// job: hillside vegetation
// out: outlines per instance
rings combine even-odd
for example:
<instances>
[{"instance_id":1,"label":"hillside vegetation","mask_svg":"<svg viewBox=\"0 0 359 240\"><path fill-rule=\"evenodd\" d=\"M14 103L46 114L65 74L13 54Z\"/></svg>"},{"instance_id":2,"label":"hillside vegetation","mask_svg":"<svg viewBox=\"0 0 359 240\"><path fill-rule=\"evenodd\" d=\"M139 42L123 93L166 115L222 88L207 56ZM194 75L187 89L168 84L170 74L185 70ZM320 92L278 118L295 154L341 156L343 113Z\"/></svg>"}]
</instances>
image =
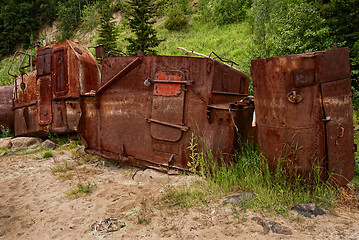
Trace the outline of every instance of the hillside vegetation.
<instances>
[{"instance_id":1,"label":"hillside vegetation","mask_svg":"<svg viewBox=\"0 0 359 240\"><path fill-rule=\"evenodd\" d=\"M348 46L350 49L353 85L357 86L359 67L359 32L356 27L359 23L359 0L336 0L326 1L282 0L276 1L262 0L154 0L153 4L157 14L155 28L158 38L163 40L156 49L156 54L163 55L183 55L182 51L175 49L179 46L208 55L212 51L219 55L233 60L239 64L238 68L249 74L250 60L259 57L266 57L320 50L331 48L335 44L339 46ZM104 6L108 6L113 16L117 16L116 20L109 18L114 27L115 47L126 52L129 43L127 38L132 35L127 21L122 19L128 8L127 1L110 0L76 0L46 1L42 0L30 1L11 0L3 3L0 8L0 28L2 32L0 42L0 56L2 60L0 64L1 85L9 84L11 80L6 73L9 62L6 58L13 54L17 46L21 46L26 49L38 42L77 38L86 45L91 46L101 43L102 36L98 35L101 30L105 12ZM46 31L39 34L39 30L44 24L54 25L58 31L55 39L47 38Z\"/></svg>"}]
</instances>

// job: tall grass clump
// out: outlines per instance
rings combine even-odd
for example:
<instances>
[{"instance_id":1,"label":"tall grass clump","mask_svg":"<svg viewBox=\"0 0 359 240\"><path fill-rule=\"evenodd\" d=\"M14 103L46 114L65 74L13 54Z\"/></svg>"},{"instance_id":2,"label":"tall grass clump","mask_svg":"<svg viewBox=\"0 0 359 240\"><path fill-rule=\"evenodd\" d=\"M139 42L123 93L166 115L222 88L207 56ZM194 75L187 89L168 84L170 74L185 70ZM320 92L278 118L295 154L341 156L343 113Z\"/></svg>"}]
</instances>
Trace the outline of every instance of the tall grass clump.
<instances>
[{"instance_id":1,"label":"tall grass clump","mask_svg":"<svg viewBox=\"0 0 359 240\"><path fill-rule=\"evenodd\" d=\"M209 150L200 150L200 145L195 137L193 137L189 147L191 152L189 166L191 172L200 176L198 180L189 185L175 189L172 187L162 198L163 202L170 206L190 206L220 198L226 195L234 194L240 192L251 192L255 194L255 198L244 203L246 208L251 208L254 210L274 212L282 214L286 214L295 205L301 203L315 203L325 207L330 208L335 199L339 196L339 191L328 183L320 179L321 172L320 168L313 167L309 181L300 177L295 177L295 173L296 169L291 169L286 158L278 159L275 171L271 171L268 162L259 152L258 148L248 143L243 147L241 152L235 153L232 159L223 160L224 158L217 159L213 153ZM181 202L178 202L179 196L181 196Z\"/></svg>"}]
</instances>

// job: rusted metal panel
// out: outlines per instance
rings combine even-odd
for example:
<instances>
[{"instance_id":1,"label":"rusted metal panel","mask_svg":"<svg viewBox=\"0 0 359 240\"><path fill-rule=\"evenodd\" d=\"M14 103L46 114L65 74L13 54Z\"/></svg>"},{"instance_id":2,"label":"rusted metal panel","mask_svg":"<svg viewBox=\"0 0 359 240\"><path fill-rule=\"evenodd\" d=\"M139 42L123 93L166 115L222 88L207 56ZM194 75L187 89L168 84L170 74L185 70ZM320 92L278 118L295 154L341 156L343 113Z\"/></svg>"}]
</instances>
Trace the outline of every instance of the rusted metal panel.
<instances>
[{"instance_id":1,"label":"rusted metal panel","mask_svg":"<svg viewBox=\"0 0 359 240\"><path fill-rule=\"evenodd\" d=\"M52 67L51 69L52 63L52 50L51 48L47 48L42 50L37 51L37 57L36 61L37 65L37 75L44 75L51 74Z\"/></svg>"},{"instance_id":2,"label":"rusted metal panel","mask_svg":"<svg viewBox=\"0 0 359 240\"><path fill-rule=\"evenodd\" d=\"M38 101L38 119L39 125L49 125L52 121L52 99L51 78L47 77L42 77L38 79L39 84L39 88L38 93L39 94Z\"/></svg>"},{"instance_id":3,"label":"rusted metal panel","mask_svg":"<svg viewBox=\"0 0 359 240\"><path fill-rule=\"evenodd\" d=\"M351 80L348 78L330 82L326 82L321 85L325 118L329 120L325 123L326 129L327 154L328 164L328 172L333 174L333 176L336 181L335 183L341 186L346 185L354 176L354 170L353 131L352 101L351 92Z\"/></svg>"},{"instance_id":4,"label":"rusted metal panel","mask_svg":"<svg viewBox=\"0 0 359 240\"><path fill-rule=\"evenodd\" d=\"M183 72L173 71L162 71L157 73L155 79L157 80L154 84L154 88L152 104L152 109L151 118L147 119L151 124L151 136L156 139L165 141L176 142L182 137L182 131L187 131L188 127L185 126L183 121L185 92L181 83L183 76ZM167 83L172 81L177 83Z\"/></svg>"},{"instance_id":5,"label":"rusted metal panel","mask_svg":"<svg viewBox=\"0 0 359 240\"><path fill-rule=\"evenodd\" d=\"M14 118L12 109L13 105L12 101L13 99L14 86L0 86L0 125L5 126L3 127L8 128L13 132L14 130Z\"/></svg>"},{"instance_id":6,"label":"rusted metal panel","mask_svg":"<svg viewBox=\"0 0 359 240\"><path fill-rule=\"evenodd\" d=\"M352 154L353 140L352 130L351 103L348 82L340 80L350 75L348 66L348 49L344 48L303 54L276 57L272 58L253 60L251 64L251 70L253 78L256 113L256 120L258 127L258 138L260 150L269 161L270 166L274 170L279 159L285 159L285 163L297 169L302 176L309 176L314 165L320 168L325 179L327 170L342 174L345 179L351 180L354 168L342 166L353 166L354 159ZM325 121L327 113L338 116L338 121L342 122L346 130L342 139L336 143L347 153L339 155L328 140L332 138L338 138L338 132L333 133L329 128L332 123ZM348 182L337 179L340 185L344 185ZM333 87L337 87L339 92L332 91ZM334 123L334 129L338 129L338 123ZM332 104L340 99L341 103ZM342 111L345 111L344 117Z\"/></svg>"},{"instance_id":7,"label":"rusted metal panel","mask_svg":"<svg viewBox=\"0 0 359 240\"><path fill-rule=\"evenodd\" d=\"M53 85L54 97L58 97L67 95L69 85L68 80L68 74L67 61L68 61L65 47L61 47L54 49L53 68L54 68L53 79Z\"/></svg>"},{"instance_id":8,"label":"rusted metal panel","mask_svg":"<svg viewBox=\"0 0 359 240\"><path fill-rule=\"evenodd\" d=\"M186 169L189 158L189 151L188 146L193 133L207 144L214 151L220 151L225 155L230 153L234 150L233 145L238 139L236 128L235 110L230 108L230 104L241 100L247 93L244 86L248 86L249 79L247 75L212 59L204 58L153 56L144 56L142 57L117 57L104 59L102 65L102 86L95 96L81 97L81 103L82 115L79 128L79 132L83 139L87 152L135 165L171 167ZM225 71L227 75L229 86L235 86L236 90L221 90L225 93L215 93L213 86L216 82L215 73ZM221 108L210 108L221 103ZM225 94L234 92L235 94ZM251 119L247 122L251 123Z\"/></svg>"},{"instance_id":9,"label":"rusted metal panel","mask_svg":"<svg viewBox=\"0 0 359 240\"><path fill-rule=\"evenodd\" d=\"M99 66L95 59L87 48L73 41L65 41L59 42L55 42L47 46L41 47L37 49L37 67L35 71L29 72L22 74L15 79L14 111L15 119L15 136L41 136L46 135L48 131L60 134L75 132L77 129L81 114L80 102L79 97L98 90L100 83L100 75Z\"/></svg>"}]
</instances>

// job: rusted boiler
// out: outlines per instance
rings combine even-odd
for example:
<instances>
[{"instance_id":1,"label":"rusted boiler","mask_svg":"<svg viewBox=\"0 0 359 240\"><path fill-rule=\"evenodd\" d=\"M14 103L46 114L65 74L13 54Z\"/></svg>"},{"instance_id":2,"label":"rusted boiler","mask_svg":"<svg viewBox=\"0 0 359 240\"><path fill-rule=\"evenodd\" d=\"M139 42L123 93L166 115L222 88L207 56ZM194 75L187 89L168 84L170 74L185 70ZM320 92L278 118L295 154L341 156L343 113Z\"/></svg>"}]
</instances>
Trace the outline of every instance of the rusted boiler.
<instances>
[{"instance_id":1,"label":"rusted boiler","mask_svg":"<svg viewBox=\"0 0 359 240\"><path fill-rule=\"evenodd\" d=\"M298 170L298 174L308 177L313 166L321 167L323 179L332 176L333 181L340 186L346 185L354 176L354 149L352 107L352 99L348 48L335 48L330 50L294 55L276 57L264 59L252 60L251 69L253 79L259 147L261 151L268 159L273 170L279 158L283 158L286 163Z\"/></svg>"},{"instance_id":2,"label":"rusted boiler","mask_svg":"<svg viewBox=\"0 0 359 240\"><path fill-rule=\"evenodd\" d=\"M13 133L14 129L14 119L12 107L13 107L12 99L13 97L13 93L14 87L12 86L0 86L0 126L10 129Z\"/></svg>"},{"instance_id":3,"label":"rusted boiler","mask_svg":"<svg viewBox=\"0 0 359 240\"><path fill-rule=\"evenodd\" d=\"M101 86L95 94L81 97L81 108L83 112L80 123L79 132L82 137L88 153L96 154L107 158L140 166L186 169L189 158L189 146L192 136L196 136L206 143L211 150L216 153L221 152L224 157L238 147L239 141L243 140L253 133L251 125L253 108L239 101L247 96L249 80L247 75L234 68L210 58L162 56L116 57L103 59Z\"/></svg>"},{"instance_id":4,"label":"rusted boiler","mask_svg":"<svg viewBox=\"0 0 359 240\"><path fill-rule=\"evenodd\" d=\"M37 48L36 53L36 62L29 58L29 65L37 67L36 69L29 72L23 72L19 66L20 74L15 77L15 84L13 104L14 114L15 136L39 136L46 135L48 130L54 133L69 133L73 132L77 129L81 114L80 101L80 96L92 91L96 91L100 83L100 67L88 49L74 41L65 40L61 42L55 42L46 46Z\"/></svg>"}]
</instances>

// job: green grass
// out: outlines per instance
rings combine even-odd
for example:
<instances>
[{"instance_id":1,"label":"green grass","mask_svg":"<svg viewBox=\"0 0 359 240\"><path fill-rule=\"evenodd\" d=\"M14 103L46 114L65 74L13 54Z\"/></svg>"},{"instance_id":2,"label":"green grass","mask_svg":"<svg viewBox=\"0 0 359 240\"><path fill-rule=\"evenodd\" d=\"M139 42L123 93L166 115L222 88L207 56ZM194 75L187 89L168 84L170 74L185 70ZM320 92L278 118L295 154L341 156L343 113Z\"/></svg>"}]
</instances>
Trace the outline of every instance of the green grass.
<instances>
[{"instance_id":1,"label":"green grass","mask_svg":"<svg viewBox=\"0 0 359 240\"><path fill-rule=\"evenodd\" d=\"M217 26L201 22L194 17L190 22L190 26L182 31L170 31L164 28L164 19L159 19L155 27L157 34L160 39L164 39L156 49L158 55L183 56L185 52L176 48L181 47L197 52L208 55L213 51L220 56L226 58L233 60L239 64L236 68L249 74L250 72L250 62L254 57L251 50L251 36L248 24L244 23L235 24L231 24L223 26ZM124 38L131 34L126 26L117 26L120 33L117 42L119 49L126 50L126 45L128 44Z\"/></svg>"},{"instance_id":2,"label":"green grass","mask_svg":"<svg viewBox=\"0 0 359 240\"><path fill-rule=\"evenodd\" d=\"M359 191L359 151L356 151L354 154L355 158L354 177L351 183L354 188L354 190ZM359 123L359 109L355 108L354 110L353 108L353 119L354 127L356 127ZM354 132L354 141L358 146L359 144L359 134L356 130L356 132Z\"/></svg>"},{"instance_id":3,"label":"green grass","mask_svg":"<svg viewBox=\"0 0 359 240\"><path fill-rule=\"evenodd\" d=\"M69 190L66 194L68 198L79 197L81 195L85 195L93 192L93 188L97 185L89 183L86 185L87 184L78 183L76 187L76 188Z\"/></svg>"},{"instance_id":4,"label":"green grass","mask_svg":"<svg viewBox=\"0 0 359 240\"><path fill-rule=\"evenodd\" d=\"M50 151L49 152L45 152L43 155L43 158L48 158L53 157L53 153Z\"/></svg>"},{"instance_id":5,"label":"green grass","mask_svg":"<svg viewBox=\"0 0 359 240\"><path fill-rule=\"evenodd\" d=\"M8 69L10 65L12 58L13 57L8 57L10 58L6 58L0 61L0 86L2 86L13 85L14 81L14 79L12 76L8 75ZM12 71L12 73L16 73L18 72Z\"/></svg>"},{"instance_id":6,"label":"green grass","mask_svg":"<svg viewBox=\"0 0 359 240\"><path fill-rule=\"evenodd\" d=\"M73 166L66 161L63 161L65 162L55 165L55 167L51 168L52 173L65 173L70 170L73 170Z\"/></svg>"},{"instance_id":7,"label":"green grass","mask_svg":"<svg viewBox=\"0 0 359 240\"><path fill-rule=\"evenodd\" d=\"M275 174L272 174L265 159L261 156L257 148L248 145L241 154L235 154L232 164L228 162L220 164L214 158L212 154L208 151L204 153L198 150L197 142L193 140L190 147L192 160L190 167L192 172L200 176L201 178L187 185L180 187L169 186L159 201L160 206L179 208L187 208L197 205L202 205L230 194L244 191L253 192L256 198L241 204L242 209L250 208L256 211L275 213L286 215L293 206L300 203L307 203L312 202L328 209L332 208L335 201L339 196L339 190L320 180L317 174L313 174L312 185L300 178L296 178L292 181L288 181L289 171L284 166L283 162L278 164Z\"/></svg>"}]
</instances>

